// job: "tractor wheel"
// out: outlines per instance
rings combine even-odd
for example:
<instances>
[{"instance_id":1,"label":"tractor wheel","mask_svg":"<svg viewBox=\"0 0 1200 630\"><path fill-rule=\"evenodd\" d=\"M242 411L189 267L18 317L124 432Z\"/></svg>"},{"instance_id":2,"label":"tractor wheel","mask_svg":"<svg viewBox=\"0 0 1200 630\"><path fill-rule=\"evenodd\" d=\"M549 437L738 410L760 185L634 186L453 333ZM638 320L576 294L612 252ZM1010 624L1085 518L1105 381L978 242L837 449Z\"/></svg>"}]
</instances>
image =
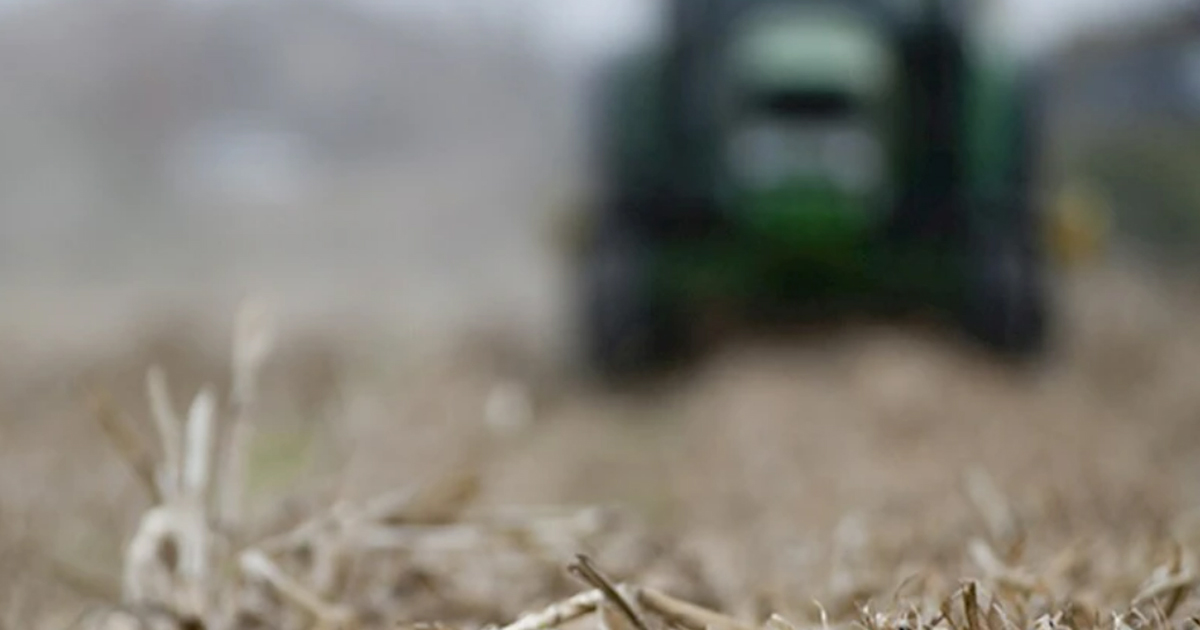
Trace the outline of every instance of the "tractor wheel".
<instances>
[{"instance_id":1,"label":"tractor wheel","mask_svg":"<svg viewBox=\"0 0 1200 630\"><path fill-rule=\"evenodd\" d=\"M968 255L968 276L967 297L963 317L967 332L991 350L1015 359L1031 359L1042 354L1047 345L1050 320L1050 307L1044 265L1035 248L1019 239L1006 235L996 235L979 239Z\"/></svg>"},{"instance_id":2,"label":"tractor wheel","mask_svg":"<svg viewBox=\"0 0 1200 630\"><path fill-rule=\"evenodd\" d=\"M638 375L660 365L672 355L678 346L679 328L673 326L660 297L655 295L651 283L651 271L647 246L631 235L620 232L611 232L602 236L595 242L584 263L583 276L583 310L586 357L589 367L605 380L614 381Z\"/></svg>"}]
</instances>

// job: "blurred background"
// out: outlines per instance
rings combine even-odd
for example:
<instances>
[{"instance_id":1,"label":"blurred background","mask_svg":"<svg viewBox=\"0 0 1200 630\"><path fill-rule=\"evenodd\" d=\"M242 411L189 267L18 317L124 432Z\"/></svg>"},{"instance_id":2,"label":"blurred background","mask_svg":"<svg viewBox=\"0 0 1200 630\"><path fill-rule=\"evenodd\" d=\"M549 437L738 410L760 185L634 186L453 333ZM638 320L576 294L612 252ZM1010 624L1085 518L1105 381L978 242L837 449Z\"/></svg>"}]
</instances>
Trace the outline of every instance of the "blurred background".
<instances>
[{"instance_id":1,"label":"blurred background","mask_svg":"<svg viewBox=\"0 0 1200 630\"><path fill-rule=\"evenodd\" d=\"M1200 400L1194 382L1200 362L1200 304L1193 293L1200 233L1200 7L1188 0L989 0L988 29L1051 68L1048 161L1055 190L1105 210L1116 230L1106 259L1064 283L1072 342L1053 366L1031 378L1015 377L945 342L877 328L730 349L667 390L632 398L604 396L566 377L571 277L552 239L554 215L589 188L585 124L592 112L589 89L604 61L657 33L662 9L656 0L0 0L0 537L11 627L54 627L119 580L122 549L146 502L84 405L88 392L105 391L143 428L151 426L141 383L150 364L165 365L179 402L207 382L226 390L233 313L245 297L266 297L280 317L279 351L267 367L251 472L255 509L264 513L336 476L344 492L362 496L447 467L476 466L489 471L485 502L615 502L634 506L666 533L706 531L716 566L769 561L792 562L783 573L801 582L847 514L886 515L895 544L952 567L968 529L954 493L962 469L982 464L1043 529L1048 548L1083 530L1142 535L1200 502ZM715 603L748 602L749 583L725 576L710 596ZM496 425L527 431L516 442L490 443ZM807 550L779 559L758 548L783 542ZM61 576L64 563L89 576L93 591Z\"/></svg>"},{"instance_id":2,"label":"blurred background","mask_svg":"<svg viewBox=\"0 0 1200 630\"><path fill-rule=\"evenodd\" d=\"M103 0L92 2L6 0L3 7L3 225L4 289L33 291L82 285L111 288L223 287L320 288L371 293L416 312L463 297L531 304L546 283L538 220L578 192L584 169L579 122L588 114L584 86L600 62L632 44L654 36L662 8L654 0L472 2L465 0L244 2ZM1086 173L1123 212L1122 225L1178 250L1191 232L1191 136L1198 100L1194 9L1180 0L1136 2L993 0L988 25L1031 55L1053 56L1056 163L1071 174Z\"/></svg>"}]
</instances>

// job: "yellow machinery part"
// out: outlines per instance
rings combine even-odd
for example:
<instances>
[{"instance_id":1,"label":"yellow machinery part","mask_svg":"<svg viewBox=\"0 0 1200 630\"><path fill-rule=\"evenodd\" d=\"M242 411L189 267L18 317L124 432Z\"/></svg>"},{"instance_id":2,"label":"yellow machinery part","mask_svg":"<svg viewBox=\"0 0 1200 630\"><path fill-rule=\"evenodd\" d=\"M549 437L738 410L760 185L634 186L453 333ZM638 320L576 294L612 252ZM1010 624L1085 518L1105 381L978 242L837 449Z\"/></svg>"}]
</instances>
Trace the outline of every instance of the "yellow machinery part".
<instances>
[{"instance_id":1,"label":"yellow machinery part","mask_svg":"<svg viewBox=\"0 0 1200 630\"><path fill-rule=\"evenodd\" d=\"M1108 205L1101 195L1081 183L1064 187L1051 205L1048 220L1048 247L1055 261L1064 267L1073 268L1084 266L1094 262L1103 257L1107 249L1111 230L1111 213Z\"/></svg>"}]
</instances>

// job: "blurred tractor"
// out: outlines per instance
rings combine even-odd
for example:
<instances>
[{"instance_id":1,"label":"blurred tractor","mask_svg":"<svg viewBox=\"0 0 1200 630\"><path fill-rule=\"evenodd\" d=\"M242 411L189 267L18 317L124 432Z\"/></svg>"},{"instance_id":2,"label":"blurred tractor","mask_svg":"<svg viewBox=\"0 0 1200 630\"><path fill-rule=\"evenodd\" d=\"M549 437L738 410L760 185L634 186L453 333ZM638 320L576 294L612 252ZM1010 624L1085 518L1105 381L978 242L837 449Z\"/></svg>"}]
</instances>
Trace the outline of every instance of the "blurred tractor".
<instances>
[{"instance_id":1,"label":"blurred tractor","mask_svg":"<svg viewBox=\"0 0 1200 630\"><path fill-rule=\"evenodd\" d=\"M892 314L916 310L950 316L976 339L1006 356L1035 357L1046 345L1050 320L1043 218L1036 201L1039 89L1035 72L983 42L959 0L671 0L667 38L617 60L598 83L595 146L599 182L579 244L584 334L591 364L608 375L628 374L683 354L690 347L693 324L711 310L732 308L739 314L766 316L863 311Z\"/></svg>"}]
</instances>

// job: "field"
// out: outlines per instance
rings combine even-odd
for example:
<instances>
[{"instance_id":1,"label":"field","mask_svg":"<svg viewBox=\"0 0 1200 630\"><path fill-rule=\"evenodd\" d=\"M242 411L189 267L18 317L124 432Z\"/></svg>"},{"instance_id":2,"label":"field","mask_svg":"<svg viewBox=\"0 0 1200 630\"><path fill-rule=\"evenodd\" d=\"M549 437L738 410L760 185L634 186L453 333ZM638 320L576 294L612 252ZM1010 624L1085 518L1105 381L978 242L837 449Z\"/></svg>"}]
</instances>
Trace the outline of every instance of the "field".
<instances>
[{"instance_id":1,"label":"field","mask_svg":"<svg viewBox=\"0 0 1200 630\"><path fill-rule=\"evenodd\" d=\"M1068 336L1052 362L1028 374L1007 371L932 331L861 324L730 341L686 374L622 396L595 390L564 361L563 275L543 247L545 208L562 206L587 177L579 152L587 97L581 61L540 59L520 11L493 11L502 21L467 20L461 32L355 10L347 1L166 3L156 0L20 3L0 25L0 412L0 630L268 629L547 630L560 623L607 630L1094 630L1189 629L1198 622L1196 556L1200 548L1200 309L1196 287L1123 261L1063 280ZM1119 228L1191 256L1197 237L1194 132L1132 125L1128 135L1082 125L1056 170L1089 183L1116 204Z\"/></svg>"},{"instance_id":2,"label":"field","mask_svg":"<svg viewBox=\"0 0 1200 630\"><path fill-rule=\"evenodd\" d=\"M1142 272L1103 270L1072 278L1065 293L1071 332L1055 361L1032 373L1010 373L934 334L866 325L730 343L686 375L625 397L595 391L558 363L532 328L462 329L438 337L384 316L354 320L279 306L273 318L237 332L233 299L175 300L170 310L125 293L24 294L7 300L0 400L0 554L4 563L4 628L127 627L143 627L379 628L428 623L463 629L505 623L579 592L584 595L544 618L528 617L514 628L546 627L563 615L608 628L672 627L721 630L860 625L890 628L1183 628L1196 623L1194 554L1200 549L1200 392L1193 383L1200 361L1198 306L1190 291ZM183 430L178 417L206 385L218 434L242 425L243 475L220 459L209 473L180 464L199 433L164 449L155 427ZM155 464L199 483L198 492L238 490L244 510L201 506L187 484L146 478ZM145 518L156 493L166 506ZM578 553L590 560L568 572Z\"/></svg>"}]
</instances>

